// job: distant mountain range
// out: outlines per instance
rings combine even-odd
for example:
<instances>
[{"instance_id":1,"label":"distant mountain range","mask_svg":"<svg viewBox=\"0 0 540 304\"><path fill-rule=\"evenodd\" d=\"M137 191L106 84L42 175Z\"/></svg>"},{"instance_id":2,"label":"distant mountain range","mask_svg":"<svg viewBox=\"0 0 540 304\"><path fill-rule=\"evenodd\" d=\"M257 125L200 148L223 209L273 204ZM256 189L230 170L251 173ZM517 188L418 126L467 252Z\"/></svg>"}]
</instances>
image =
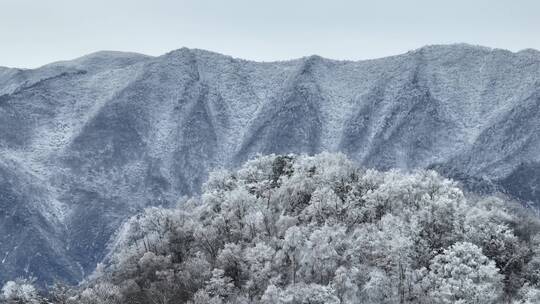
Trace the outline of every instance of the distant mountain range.
<instances>
[{"instance_id":1,"label":"distant mountain range","mask_svg":"<svg viewBox=\"0 0 540 304\"><path fill-rule=\"evenodd\" d=\"M92 271L105 254L108 240L123 220L148 206L176 204L183 195L197 195L209 171L216 168L233 168L258 153L317 153L323 151L341 151L364 166L385 169L432 168L447 176L461 180L466 188L479 192L501 191L528 204L540 204L540 52L531 49L517 52L461 44L424 47L401 55L367 61L337 61L314 56L282 62L252 62L201 50L183 48L158 57L116 52L98 52L75 60L53 63L34 70L0 68L0 281L20 276L36 276L43 284L65 279L73 284Z\"/></svg>"}]
</instances>

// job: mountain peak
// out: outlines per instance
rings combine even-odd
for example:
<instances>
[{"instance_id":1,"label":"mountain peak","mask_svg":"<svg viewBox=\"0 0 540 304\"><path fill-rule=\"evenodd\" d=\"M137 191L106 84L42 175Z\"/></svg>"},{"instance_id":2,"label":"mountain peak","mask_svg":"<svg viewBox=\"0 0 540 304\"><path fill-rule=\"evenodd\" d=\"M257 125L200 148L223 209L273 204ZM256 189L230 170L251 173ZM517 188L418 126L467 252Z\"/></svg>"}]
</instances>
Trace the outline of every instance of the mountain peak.
<instances>
[{"instance_id":1,"label":"mountain peak","mask_svg":"<svg viewBox=\"0 0 540 304\"><path fill-rule=\"evenodd\" d=\"M138 53L104 50L103 51L99 51L82 56L72 60L55 62L44 66L44 67L59 66L80 67L84 67L88 69L108 67L120 67L149 59L154 57Z\"/></svg>"}]
</instances>

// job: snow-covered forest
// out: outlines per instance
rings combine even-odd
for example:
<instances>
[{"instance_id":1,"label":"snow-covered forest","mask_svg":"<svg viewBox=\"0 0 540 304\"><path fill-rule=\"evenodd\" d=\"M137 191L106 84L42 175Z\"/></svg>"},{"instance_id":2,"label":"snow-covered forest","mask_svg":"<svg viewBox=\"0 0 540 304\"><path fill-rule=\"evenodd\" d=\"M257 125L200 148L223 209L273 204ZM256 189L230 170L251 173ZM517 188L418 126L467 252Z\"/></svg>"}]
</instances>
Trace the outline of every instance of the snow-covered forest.
<instances>
[{"instance_id":1,"label":"snow-covered forest","mask_svg":"<svg viewBox=\"0 0 540 304\"><path fill-rule=\"evenodd\" d=\"M360 168L341 154L324 153L314 156L260 156L247 162L236 171L214 171L205 185L201 196L181 199L175 209L152 207L125 222L110 245L108 256L90 277L77 288L56 284L46 294L33 287L31 278L7 282L2 289L2 300L8 303L81 303L85 304L140 303L164 304L173 303L205 304L210 303L321 303L486 303L540 303L540 220L526 209L504 197L481 197L463 192L456 183L440 176L433 171L417 171L406 173L395 171L382 172Z\"/></svg>"}]
</instances>

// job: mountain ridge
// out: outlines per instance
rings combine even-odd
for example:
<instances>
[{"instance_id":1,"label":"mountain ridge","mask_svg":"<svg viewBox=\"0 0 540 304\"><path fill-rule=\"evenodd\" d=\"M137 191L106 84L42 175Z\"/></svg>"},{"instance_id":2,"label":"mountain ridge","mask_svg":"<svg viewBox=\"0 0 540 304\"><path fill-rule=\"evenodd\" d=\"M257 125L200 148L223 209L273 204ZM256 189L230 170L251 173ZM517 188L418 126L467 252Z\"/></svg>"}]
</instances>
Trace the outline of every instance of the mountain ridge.
<instances>
[{"instance_id":1,"label":"mountain ridge","mask_svg":"<svg viewBox=\"0 0 540 304\"><path fill-rule=\"evenodd\" d=\"M175 204L182 195L197 195L209 171L218 168L234 168L259 153L314 153L342 151L361 165L382 169L401 169L430 168L473 185L472 181L486 180L516 198L540 201L534 189L515 185L509 177L536 174L540 147L540 116L540 52L528 50L517 52L461 44L428 46L401 55L360 61L331 60L315 55L287 61L259 62L239 59L203 50L182 48L157 57L121 52L98 52L69 61L56 62L33 70L0 70L0 161L5 164L4 193L16 193L13 197L0 196L0 205L10 208L15 204L23 209L20 216L35 219L22 226L21 232L11 231L0 244L0 252L11 252L24 231L51 231L38 238L50 247L42 255L57 255L64 265L32 262L31 255L9 256L0 266L1 280L24 274L35 274L43 283L62 278L74 283L91 271L104 255L109 237L124 219L148 206ZM47 208L53 211L50 220L42 216ZM32 252L36 249L23 246L18 250Z\"/></svg>"},{"instance_id":2,"label":"mountain ridge","mask_svg":"<svg viewBox=\"0 0 540 304\"><path fill-rule=\"evenodd\" d=\"M513 51L503 48L457 42L459 43L437 44L428 44L421 47L393 55L372 58L360 59L335 59L317 54L313 54L291 59L275 60L260 60L246 59L209 50L199 48L183 47L169 51L160 55L150 55L138 52L109 50L99 50L71 59L54 61L37 67L29 68L14 67L4 66L0 66L0 70L14 70L23 71L36 70L50 66L79 61L85 58L90 58L102 55L117 55L115 56L127 55L151 58L158 58L177 51L186 50L194 52L198 52L216 55L242 61L257 63L275 63L295 61L311 57L319 57L326 60L341 62L357 62L377 60L406 55L426 49L452 47L461 47L489 51L503 51L515 54L530 54L533 56L540 54L540 50L533 48L526 48L519 50Z\"/></svg>"}]
</instances>

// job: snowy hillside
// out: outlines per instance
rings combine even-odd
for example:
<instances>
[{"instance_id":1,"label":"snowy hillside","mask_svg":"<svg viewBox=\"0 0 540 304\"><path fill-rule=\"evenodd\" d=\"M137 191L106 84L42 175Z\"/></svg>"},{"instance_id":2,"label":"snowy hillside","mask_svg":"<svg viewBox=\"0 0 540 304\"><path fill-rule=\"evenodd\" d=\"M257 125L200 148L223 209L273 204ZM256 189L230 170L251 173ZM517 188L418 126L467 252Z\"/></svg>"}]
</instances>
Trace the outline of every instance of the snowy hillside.
<instances>
[{"instance_id":1,"label":"snowy hillside","mask_svg":"<svg viewBox=\"0 0 540 304\"><path fill-rule=\"evenodd\" d=\"M337 61L314 56L289 61L263 63L247 61L201 50L181 49L156 57L130 53L99 52L75 60L55 63L33 70L0 68L0 222L0 281L20 275L34 274L44 283L60 278L75 282L91 271L102 258L111 235L125 219L148 206L176 204L181 196L197 194L210 169L235 167L258 153L316 153L324 151L342 151L361 165L382 169L434 168L445 175L460 179L472 190L505 191L517 198L540 204L535 182L540 178L540 52L531 49L515 53L503 50L459 44L426 47L398 56L366 61Z\"/></svg>"}]
</instances>

